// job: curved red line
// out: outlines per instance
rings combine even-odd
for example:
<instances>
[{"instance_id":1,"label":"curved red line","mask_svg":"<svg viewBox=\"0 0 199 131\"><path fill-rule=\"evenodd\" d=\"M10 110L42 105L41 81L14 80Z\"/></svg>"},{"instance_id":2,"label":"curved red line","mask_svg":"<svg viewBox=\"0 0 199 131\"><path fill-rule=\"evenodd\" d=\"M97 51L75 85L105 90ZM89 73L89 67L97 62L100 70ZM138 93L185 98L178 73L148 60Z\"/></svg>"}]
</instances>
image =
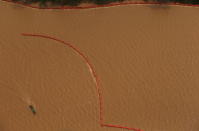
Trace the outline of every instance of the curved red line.
<instances>
[{"instance_id":1,"label":"curved red line","mask_svg":"<svg viewBox=\"0 0 199 131\"><path fill-rule=\"evenodd\" d=\"M95 5L83 7L71 7L67 6L59 7L44 7L46 8L35 6L25 4L22 2L14 2L11 0L0 0L3 1L13 3L21 5L27 7L38 9L63 9L61 10L68 9L89 9L93 8L108 7L116 6L129 5L162 5L177 6L184 6L199 7L199 5L188 4L174 3L170 3L164 4L157 2L130 2L116 3L112 3L104 5Z\"/></svg>"},{"instance_id":2,"label":"curved red line","mask_svg":"<svg viewBox=\"0 0 199 131\"><path fill-rule=\"evenodd\" d=\"M97 90L99 103L99 123L101 126L102 127L110 127L126 129L131 130L138 131L142 131L139 129L133 128L117 125L105 124L103 118L104 117L103 112L104 112L103 108L103 104L102 91L100 87L99 77L97 75L94 69L94 67L89 60L87 56L82 53L79 49L71 44L59 39L57 39L57 38L45 35L36 34L32 34L22 33L23 36L27 36L38 37L54 40L63 44L69 47L70 48L82 58L88 66L89 70L90 70L91 74L93 77L94 78Z\"/></svg>"}]
</instances>

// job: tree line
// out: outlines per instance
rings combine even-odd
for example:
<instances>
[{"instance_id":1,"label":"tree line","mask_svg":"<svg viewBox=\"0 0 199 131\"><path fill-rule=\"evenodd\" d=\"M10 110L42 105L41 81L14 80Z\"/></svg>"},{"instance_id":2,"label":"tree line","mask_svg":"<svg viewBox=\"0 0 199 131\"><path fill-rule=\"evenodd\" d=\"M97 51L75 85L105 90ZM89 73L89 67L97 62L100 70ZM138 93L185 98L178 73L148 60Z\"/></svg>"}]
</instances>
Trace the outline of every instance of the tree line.
<instances>
[{"instance_id":1,"label":"tree line","mask_svg":"<svg viewBox=\"0 0 199 131\"><path fill-rule=\"evenodd\" d=\"M121 2L126 0L12 0L15 2L22 2L26 4L39 3L41 4L39 5L44 5L48 2L49 2L53 5L58 5L65 6L63 5L73 6L77 6L82 3L93 3L98 5L102 5L107 4L114 2Z\"/></svg>"},{"instance_id":2,"label":"tree line","mask_svg":"<svg viewBox=\"0 0 199 131\"><path fill-rule=\"evenodd\" d=\"M146 2L153 2L166 3L176 3L189 4L199 4L199 0L143 0Z\"/></svg>"},{"instance_id":3,"label":"tree line","mask_svg":"<svg viewBox=\"0 0 199 131\"><path fill-rule=\"evenodd\" d=\"M77 6L82 3L93 3L99 5L103 5L108 4L114 2L122 2L127 0L12 0L16 2L18 2L19 1L25 3L25 4L40 3L40 5L45 6L47 2L49 2L53 5L57 5L66 6L64 5L73 6ZM146 2L151 2L168 3L174 3L191 4L199 4L199 0L143 0Z\"/></svg>"}]
</instances>

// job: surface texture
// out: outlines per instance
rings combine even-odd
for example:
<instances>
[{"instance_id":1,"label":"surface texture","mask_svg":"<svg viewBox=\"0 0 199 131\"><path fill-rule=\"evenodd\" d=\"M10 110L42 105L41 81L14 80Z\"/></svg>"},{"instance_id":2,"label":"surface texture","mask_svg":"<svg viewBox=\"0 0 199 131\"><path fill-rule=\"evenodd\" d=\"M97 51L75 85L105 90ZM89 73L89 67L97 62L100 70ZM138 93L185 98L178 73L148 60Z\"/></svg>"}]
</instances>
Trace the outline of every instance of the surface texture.
<instances>
[{"instance_id":1,"label":"surface texture","mask_svg":"<svg viewBox=\"0 0 199 131\"><path fill-rule=\"evenodd\" d=\"M43 34L59 38L74 45L80 49L89 59L92 63L100 79L100 82L103 93L104 115L105 122L118 125L124 125L130 127L140 128L146 131L199 131L199 97L198 93L199 89L199 43L198 31L199 25L198 8L174 6L166 7L159 6L131 5L113 7L82 10L41 10L28 8L4 2L0 2L0 16L4 16L0 21L0 104L0 130L3 131L70 131L121 131L125 129L102 127L98 124L99 114L99 108L96 87L92 77L84 61L75 53L69 48L55 41L40 38L26 37L22 36L21 33ZM28 107L31 103L38 112L34 116Z\"/></svg>"}]
</instances>

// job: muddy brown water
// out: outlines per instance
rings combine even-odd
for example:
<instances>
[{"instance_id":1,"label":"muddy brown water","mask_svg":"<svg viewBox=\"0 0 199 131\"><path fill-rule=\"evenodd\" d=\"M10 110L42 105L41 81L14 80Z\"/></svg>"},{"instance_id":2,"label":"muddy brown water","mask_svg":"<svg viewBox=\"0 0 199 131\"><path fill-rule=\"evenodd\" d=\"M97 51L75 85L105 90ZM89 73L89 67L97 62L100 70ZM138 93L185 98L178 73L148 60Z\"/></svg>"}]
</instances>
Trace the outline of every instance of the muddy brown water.
<instances>
[{"instance_id":1,"label":"muddy brown water","mask_svg":"<svg viewBox=\"0 0 199 131\"><path fill-rule=\"evenodd\" d=\"M199 30L199 8L191 7L171 6L167 7L140 5L131 5L83 10L43 10L33 9L0 1L0 8L0 107L0 131L126 131L121 129L106 127L101 128L98 122L99 116L99 109L97 93L94 81L84 61L73 51L69 48L55 41L47 39L32 37L24 37L20 33L31 33L47 35L55 37L70 43L79 48L89 59L93 65L100 80L101 87L103 91L104 115L104 119L105 123L120 125L131 127L140 128L146 131L199 131L199 125L199 36L198 38ZM36 111L34 116L28 105L33 105Z\"/></svg>"}]
</instances>

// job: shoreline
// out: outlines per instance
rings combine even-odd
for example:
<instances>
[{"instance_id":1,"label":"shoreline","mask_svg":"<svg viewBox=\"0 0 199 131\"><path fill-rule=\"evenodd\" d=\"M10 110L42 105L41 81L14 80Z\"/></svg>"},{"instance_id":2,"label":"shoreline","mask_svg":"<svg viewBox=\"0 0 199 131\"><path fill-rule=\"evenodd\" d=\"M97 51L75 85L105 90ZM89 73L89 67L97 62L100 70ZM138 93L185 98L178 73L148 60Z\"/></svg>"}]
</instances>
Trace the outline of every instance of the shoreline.
<instances>
[{"instance_id":1,"label":"shoreline","mask_svg":"<svg viewBox=\"0 0 199 131\"><path fill-rule=\"evenodd\" d=\"M176 3L169 3L165 4L164 2L164 4L157 2L135 2L131 1L123 2L116 2L104 5L87 4L81 4L78 6L66 6L58 7L60 6L56 7L52 6L53 7L41 7L37 4L33 4L27 5L29 4L25 4L22 2L14 2L11 0L2 0L0 1L7 2L16 4L30 8L39 9L54 9L58 10L75 9L91 9L95 8L112 7L118 6L133 5L159 5L176 6L193 7L199 7L199 5L188 4Z\"/></svg>"}]
</instances>

